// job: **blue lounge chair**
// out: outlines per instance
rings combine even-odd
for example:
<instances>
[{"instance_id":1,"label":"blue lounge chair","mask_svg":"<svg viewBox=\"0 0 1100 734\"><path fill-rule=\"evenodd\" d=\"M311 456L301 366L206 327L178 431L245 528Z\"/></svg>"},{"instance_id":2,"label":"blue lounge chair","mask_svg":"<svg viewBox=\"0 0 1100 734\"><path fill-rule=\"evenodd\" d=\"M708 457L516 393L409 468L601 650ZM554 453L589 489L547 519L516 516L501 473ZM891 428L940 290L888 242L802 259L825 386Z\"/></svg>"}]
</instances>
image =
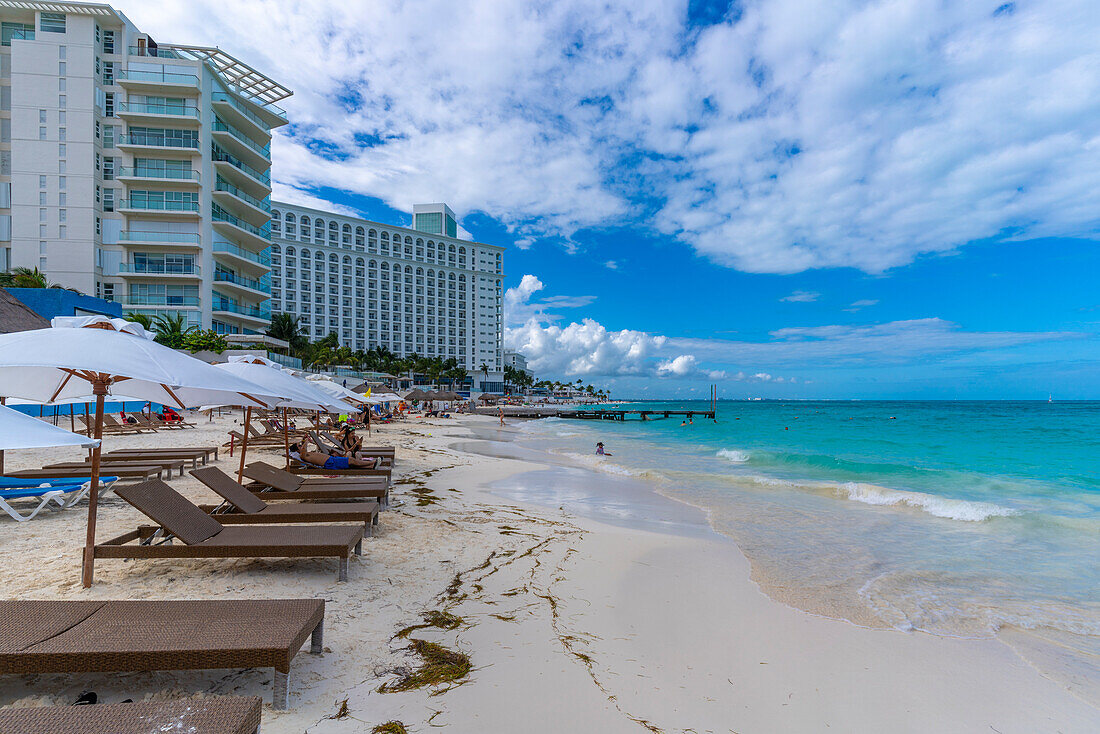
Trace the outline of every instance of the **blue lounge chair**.
<instances>
[{"instance_id":1,"label":"blue lounge chair","mask_svg":"<svg viewBox=\"0 0 1100 734\"><path fill-rule=\"evenodd\" d=\"M74 505L86 496L90 488L90 479L73 478L55 479L28 479L0 477L0 508L18 522L24 522L32 519L51 503L56 504L58 509L65 509ZM38 501L38 506L26 514L22 514L8 502L15 500L25 500ZM119 478L114 476L100 477L101 491L110 487Z\"/></svg>"}]
</instances>

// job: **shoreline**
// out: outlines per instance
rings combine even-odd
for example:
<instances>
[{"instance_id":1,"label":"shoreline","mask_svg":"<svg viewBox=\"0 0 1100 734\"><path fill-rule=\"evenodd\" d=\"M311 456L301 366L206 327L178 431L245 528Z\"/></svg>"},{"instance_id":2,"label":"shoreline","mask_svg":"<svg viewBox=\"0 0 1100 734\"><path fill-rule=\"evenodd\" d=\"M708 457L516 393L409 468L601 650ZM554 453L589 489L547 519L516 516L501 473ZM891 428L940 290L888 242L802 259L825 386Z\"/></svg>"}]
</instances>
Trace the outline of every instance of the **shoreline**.
<instances>
[{"instance_id":1,"label":"shoreline","mask_svg":"<svg viewBox=\"0 0 1100 734\"><path fill-rule=\"evenodd\" d=\"M77 572L84 517L79 508L0 528L6 546L21 560L0 572L8 596L27 598L142 598L321 596L327 599L325 656L298 655L291 668L291 711L274 713L265 703L264 732L359 731L396 719L415 732L446 724L456 731L825 731L1020 731L1095 731L1100 712L1041 674L998 640L963 640L863 627L810 614L768 598L752 579L750 563L733 540L707 527L711 538L608 524L559 508L499 493L500 483L530 484L530 474L543 472L542 487L563 476L560 467L526 458L488 458L459 446L498 433L491 417L462 416L458 420L401 423L375 431L375 440L399 445L393 504L344 584L336 584L325 562L103 563L92 591L80 593ZM149 676L41 676L33 683L7 678L0 706L67 702L67 694L90 688L106 699L224 694L266 695L271 684L265 671L220 671L211 673L159 673ZM417 661L393 635L435 609L463 618L458 630L422 629L413 635L469 654L474 670L464 682L435 697L427 690L381 694L377 687ZM101 517L101 538L138 520L137 512L109 494ZM201 442L197 430L149 435L158 445ZM189 477L171 484L189 497L204 496ZM32 452L13 452L9 463L33 463ZM145 437L110 437L111 448ZM346 699L349 715L332 719ZM595 485L605 478L590 471Z\"/></svg>"}]
</instances>

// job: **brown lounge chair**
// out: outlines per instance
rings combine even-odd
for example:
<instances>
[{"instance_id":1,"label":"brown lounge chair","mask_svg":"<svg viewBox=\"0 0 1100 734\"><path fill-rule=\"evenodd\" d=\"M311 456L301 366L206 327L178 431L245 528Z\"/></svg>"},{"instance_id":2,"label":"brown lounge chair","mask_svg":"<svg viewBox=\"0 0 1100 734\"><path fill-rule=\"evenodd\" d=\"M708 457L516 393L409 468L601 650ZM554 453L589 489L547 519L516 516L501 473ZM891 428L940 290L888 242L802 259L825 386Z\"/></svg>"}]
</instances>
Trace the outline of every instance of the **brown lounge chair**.
<instances>
[{"instance_id":1,"label":"brown lounge chair","mask_svg":"<svg viewBox=\"0 0 1100 734\"><path fill-rule=\"evenodd\" d=\"M395 459L396 449L392 446L361 446L359 452L365 455L382 457L391 459ZM338 444L336 438L329 432L326 431L321 433L322 437L334 445ZM316 432L310 432L312 436Z\"/></svg>"},{"instance_id":2,"label":"brown lounge chair","mask_svg":"<svg viewBox=\"0 0 1100 734\"><path fill-rule=\"evenodd\" d=\"M379 505L375 500L343 503L307 504L293 502L268 504L215 466L190 471L189 473L226 501L221 505L199 505L199 509L214 516L222 524L312 523L323 522L362 522L367 536L371 536L371 525L378 523Z\"/></svg>"},{"instance_id":3,"label":"brown lounge chair","mask_svg":"<svg viewBox=\"0 0 1100 734\"><path fill-rule=\"evenodd\" d=\"M163 475L164 469L160 466L119 464L120 465L110 465L110 471L105 470L107 465L101 465L101 474L121 477L127 479L140 479L147 480ZM24 470L9 472L4 476L22 478L55 478L88 477L90 470L86 465L80 465L86 468L51 468Z\"/></svg>"},{"instance_id":4,"label":"brown lounge chair","mask_svg":"<svg viewBox=\"0 0 1100 734\"><path fill-rule=\"evenodd\" d=\"M262 462L255 462L245 466L244 475L255 482L247 486L250 491L271 500L290 499L297 501L314 500L330 500L375 499L384 507L389 505L389 483L382 478L364 477L355 479L343 477L331 479L305 479Z\"/></svg>"},{"instance_id":5,"label":"brown lounge chair","mask_svg":"<svg viewBox=\"0 0 1100 734\"><path fill-rule=\"evenodd\" d=\"M111 467L125 467L133 465L155 466L167 473L167 478L171 479L173 470L178 470L181 477L188 461L181 459L156 459L149 457L120 457L109 460L101 459L101 471ZM83 467L86 472L90 471L91 463L88 459L80 462L62 462L45 465L44 469L58 468L63 469L78 469Z\"/></svg>"},{"instance_id":6,"label":"brown lounge chair","mask_svg":"<svg viewBox=\"0 0 1100 734\"><path fill-rule=\"evenodd\" d=\"M339 559L339 581L347 581L350 553L361 555L363 525L330 525L307 527L237 526L227 527L197 507L162 481L156 479L122 488L116 486L114 492L158 524L161 528L143 527L96 545L94 549L95 558L125 558L140 559L163 558L309 558L334 557ZM174 545L163 542L165 534L181 540L185 545Z\"/></svg>"},{"instance_id":7,"label":"brown lounge chair","mask_svg":"<svg viewBox=\"0 0 1100 734\"><path fill-rule=\"evenodd\" d=\"M0 674L29 674L129 672L265 667L275 668L273 708L287 707L290 662L311 635L311 654L323 651L324 599L286 599L274 600L86 601L0 601L0 665Z\"/></svg>"},{"instance_id":8,"label":"brown lounge chair","mask_svg":"<svg viewBox=\"0 0 1100 734\"><path fill-rule=\"evenodd\" d=\"M156 448L136 449L115 449L103 454L104 458L112 457L141 456L146 456L158 458L174 458L189 459L194 458L206 465L212 455L215 461L218 457L218 447L205 447Z\"/></svg>"},{"instance_id":9,"label":"brown lounge chair","mask_svg":"<svg viewBox=\"0 0 1100 734\"><path fill-rule=\"evenodd\" d=\"M362 447L355 452L362 456L377 458L376 468L392 468L394 457L394 450L383 447L378 448ZM345 450L336 438L327 432L309 431L309 435L319 447L323 448L327 452L342 456Z\"/></svg>"},{"instance_id":10,"label":"brown lounge chair","mask_svg":"<svg viewBox=\"0 0 1100 734\"><path fill-rule=\"evenodd\" d=\"M262 700L256 697L218 697L193 700L159 701L71 706L50 706L0 710L0 732L18 732L22 734L52 734L58 732L78 732L82 734L149 734L153 732L189 732L193 734L258 734L260 725Z\"/></svg>"}]
</instances>

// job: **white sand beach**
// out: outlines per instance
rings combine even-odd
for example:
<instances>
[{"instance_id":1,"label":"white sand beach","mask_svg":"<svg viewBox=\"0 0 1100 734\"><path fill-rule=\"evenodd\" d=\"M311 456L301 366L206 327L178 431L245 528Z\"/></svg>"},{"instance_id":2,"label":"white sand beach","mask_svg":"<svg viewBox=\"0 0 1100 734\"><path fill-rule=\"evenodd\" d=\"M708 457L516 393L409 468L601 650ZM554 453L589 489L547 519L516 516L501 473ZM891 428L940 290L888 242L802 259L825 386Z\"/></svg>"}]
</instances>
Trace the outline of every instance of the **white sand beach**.
<instances>
[{"instance_id":1,"label":"white sand beach","mask_svg":"<svg viewBox=\"0 0 1100 734\"><path fill-rule=\"evenodd\" d=\"M300 653L291 665L290 710L271 710L271 670L157 673L152 675L49 675L2 678L0 707L71 703L84 690L95 690L103 702L235 694L265 697L263 732L367 732L380 723L400 720L411 733L444 727L453 732L1000 732L1094 732L1100 729L1100 710L1044 676L999 640L964 640L862 627L801 612L767 598L750 579L750 567L734 543L703 528L661 532L629 522L606 524L572 513L568 499L557 507L523 501L522 490L500 495L489 486L509 477L520 485L526 472L557 472L564 484L577 476L537 457L495 458L461 448L471 440L508 439L513 428L498 429L493 417L463 416L450 420L416 421L378 427L370 443L398 446L392 506L351 566L348 583L336 582L336 562L306 560L98 561L94 588L81 590L79 571L86 507L44 514L29 523L0 522L2 598L47 599L325 598L325 654ZM408 634L468 654L473 670L458 683L389 694L378 689L421 662L398 633L435 610L461 617L458 629L423 628ZM207 423L197 416L198 429L105 438L105 448L220 444L239 414ZM122 500L108 493L101 505L98 536L102 541L146 521ZM81 456L74 450L8 452L8 470ZM170 484L193 500L213 501L215 496L187 475ZM230 472L237 464L224 450L217 465ZM645 511L660 514L673 501L662 498ZM276 459L269 450L249 454Z\"/></svg>"}]
</instances>

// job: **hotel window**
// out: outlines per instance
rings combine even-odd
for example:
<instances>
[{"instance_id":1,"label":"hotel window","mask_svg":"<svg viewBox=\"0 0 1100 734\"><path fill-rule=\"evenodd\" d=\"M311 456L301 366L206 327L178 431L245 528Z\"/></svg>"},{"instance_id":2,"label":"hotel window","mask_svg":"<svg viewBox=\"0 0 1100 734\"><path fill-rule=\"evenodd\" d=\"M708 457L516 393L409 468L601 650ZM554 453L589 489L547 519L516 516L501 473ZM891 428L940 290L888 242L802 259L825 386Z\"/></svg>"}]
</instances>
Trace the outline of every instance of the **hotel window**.
<instances>
[{"instance_id":1,"label":"hotel window","mask_svg":"<svg viewBox=\"0 0 1100 734\"><path fill-rule=\"evenodd\" d=\"M109 117L115 116L115 97L114 93L106 93L104 99L104 116Z\"/></svg>"},{"instance_id":2,"label":"hotel window","mask_svg":"<svg viewBox=\"0 0 1100 734\"><path fill-rule=\"evenodd\" d=\"M22 23L15 23L5 22L0 25L0 40L3 46L10 46L13 39L18 40L35 40L35 31L34 26Z\"/></svg>"},{"instance_id":3,"label":"hotel window","mask_svg":"<svg viewBox=\"0 0 1100 734\"><path fill-rule=\"evenodd\" d=\"M102 144L104 148L115 148L115 136L116 126L110 125L104 125L102 131Z\"/></svg>"},{"instance_id":4,"label":"hotel window","mask_svg":"<svg viewBox=\"0 0 1100 734\"><path fill-rule=\"evenodd\" d=\"M40 32L66 33L66 18L64 13L40 12Z\"/></svg>"},{"instance_id":5,"label":"hotel window","mask_svg":"<svg viewBox=\"0 0 1100 734\"><path fill-rule=\"evenodd\" d=\"M103 52L106 53L111 54L115 53L115 32L110 30L105 30L102 37Z\"/></svg>"},{"instance_id":6,"label":"hotel window","mask_svg":"<svg viewBox=\"0 0 1100 734\"><path fill-rule=\"evenodd\" d=\"M103 62L102 71L102 83L105 85L113 85L115 77L115 70L113 62Z\"/></svg>"},{"instance_id":7,"label":"hotel window","mask_svg":"<svg viewBox=\"0 0 1100 734\"><path fill-rule=\"evenodd\" d=\"M114 194L115 190L111 188L105 188L103 191L103 212L114 212L115 201Z\"/></svg>"},{"instance_id":8,"label":"hotel window","mask_svg":"<svg viewBox=\"0 0 1100 734\"><path fill-rule=\"evenodd\" d=\"M104 156L102 160L102 176L104 180L114 180L115 176L115 157Z\"/></svg>"},{"instance_id":9,"label":"hotel window","mask_svg":"<svg viewBox=\"0 0 1100 734\"><path fill-rule=\"evenodd\" d=\"M67 64L63 61L59 61L58 66L59 71L58 72L59 77L63 77L67 76Z\"/></svg>"}]
</instances>

